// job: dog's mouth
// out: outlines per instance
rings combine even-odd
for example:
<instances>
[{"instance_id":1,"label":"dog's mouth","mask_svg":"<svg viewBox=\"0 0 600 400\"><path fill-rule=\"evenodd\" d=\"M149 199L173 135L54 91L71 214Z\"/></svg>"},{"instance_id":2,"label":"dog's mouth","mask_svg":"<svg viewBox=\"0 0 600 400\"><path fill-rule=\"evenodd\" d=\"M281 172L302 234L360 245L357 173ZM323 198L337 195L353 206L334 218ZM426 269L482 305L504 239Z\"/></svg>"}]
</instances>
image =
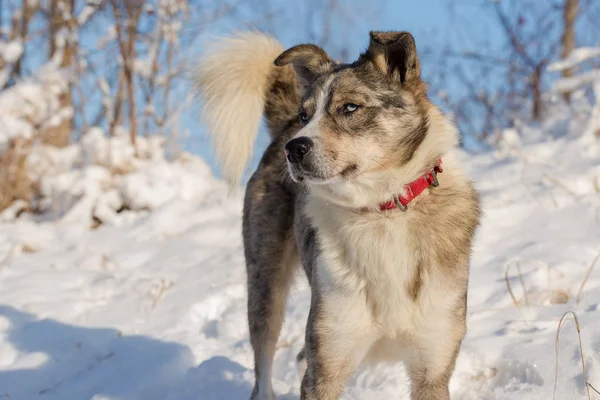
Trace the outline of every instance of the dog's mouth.
<instances>
[{"instance_id":1,"label":"dog's mouth","mask_svg":"<svg viewBox=\"0 0 600 400\"><path fill-rule=\"evenodd\" d=\"M302 182L322 185L343 180L347 180L357 176L358 174L358 166L355 164L351 164L336 172L330 173L325 173L307 169L301 165L288 162L288 169L292 180L296 182Z\"/></svg>"}]
</instances>

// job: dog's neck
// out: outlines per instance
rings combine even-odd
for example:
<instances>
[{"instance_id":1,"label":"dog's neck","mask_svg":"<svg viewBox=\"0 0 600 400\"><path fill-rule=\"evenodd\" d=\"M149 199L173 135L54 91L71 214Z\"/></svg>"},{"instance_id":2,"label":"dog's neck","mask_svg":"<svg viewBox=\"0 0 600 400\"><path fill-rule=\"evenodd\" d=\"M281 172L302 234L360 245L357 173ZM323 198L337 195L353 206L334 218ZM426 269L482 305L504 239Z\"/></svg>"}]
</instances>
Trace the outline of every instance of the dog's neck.
<instances>
[{"instance_id":1,"label":"dog's neck","mask_svg":"<svg viewBox=\"0 0 600 400\"><path fill-rule=\"evenodd\" d=\"M325 185L310 185L310 195L319 197L329 203L344 207L355 209L369 209L378 210L380 204L389 201L395 195L404 193L406 185L423 175L435 165L438 159L442 158L458 144L458 134L456 128L437 108L431 107L429 114L430 125L425 138L409 162L400 167L364 173L352 180L331 182Z\"/></svg>"}]
</instances>

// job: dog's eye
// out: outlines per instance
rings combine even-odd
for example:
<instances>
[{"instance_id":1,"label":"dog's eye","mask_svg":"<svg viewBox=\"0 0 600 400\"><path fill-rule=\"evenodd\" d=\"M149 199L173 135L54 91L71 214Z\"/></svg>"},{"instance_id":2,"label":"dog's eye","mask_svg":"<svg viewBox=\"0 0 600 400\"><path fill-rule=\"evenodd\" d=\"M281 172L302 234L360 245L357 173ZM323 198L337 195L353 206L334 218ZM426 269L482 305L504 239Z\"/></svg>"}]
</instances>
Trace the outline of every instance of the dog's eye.
<instances>
[{"instance_id":1,"label":"dog's eye","mask_svg":"<svg viewBox=\"0 0 600 400\"><path fill-rule=\"evenodd\" d=\"M301 123L306 124L309 120L308 114L306 113L307 112L303 110L299 112L299 119Z\"/></svg>"},{"instance_id":2,"label":"dog's eye","mask_svg":"<svg viewBox=\"0 0 600 400\"><path fill-rule=\"evenodd\" d=\"M344 104L343 109L345 113L352 113L356 111L360 106L356 104L352 103L346 103L348 104Z\"/></svg>"}]
</instances>

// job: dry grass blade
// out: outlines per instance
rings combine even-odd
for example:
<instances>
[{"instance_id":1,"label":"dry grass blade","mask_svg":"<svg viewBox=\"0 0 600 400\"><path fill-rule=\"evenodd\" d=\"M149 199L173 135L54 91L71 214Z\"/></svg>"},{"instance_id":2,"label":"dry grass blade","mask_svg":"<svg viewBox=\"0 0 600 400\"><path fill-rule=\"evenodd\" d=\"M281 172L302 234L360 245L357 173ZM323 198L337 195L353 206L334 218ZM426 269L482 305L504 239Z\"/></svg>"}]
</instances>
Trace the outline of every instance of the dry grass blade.
<instances>
[{"instance_id":1,"label":"dry grass blade","mask_svg":"<svg viewBox=\"0 0 600 400\"><path fill-rule=\"evenodd\" d=\"M510 267L510 263L506 268L505 273L505 280L507 287L509 293L513 301L513 302L518 309L520 309L520 307L519 303L516 298L512 290L512 285L511 287L510 281L508 275Z\"/></svg>"},{"instance_id":2,"label":"dry grass blade","mask_svg":"<svg viewBox=\"0 0 600 400\"><path fill-rule=\"evenodd\" d=\"M152 299L152 308L156 308L157 305L162 298L164 294L169 288L173 286L173 282L167 279L161 279L155 287L150 291L150 295Z\"/></svg>"},{"instance_id":3,"label":"dry grass blade","mask_svg":"<svg viewBox=\"0 0 600 400\"><path fill-rule=\"evenodd\" d=\"M531 189L531 185L525 181L525 170L526 172L528 166L528 162L527 161L522 159L522 167L520 177L521 182L528 193L533 200L538 203L539 206L543 208L543 204L540 201L537 196L535 196ZM558 208L558 204L554 198L553 199L557 208Z\"/></svg>"},{"instance_id":4,"label":"dry grass blade","mask_svg":"<svg viewBox=\"0 0 600 400\"><path fill-rule=\"evenodd\" d=\"M529 305L529 303L528 296L526 288L520 266L520 262L517 262L517 270L519 278L520 281L522 286L523 292L523 298L525 299L525 303L528 307Z\"/></svg>"},{"instance_id":5,"label":"dry grass blade","mask_svg":"<svg viewBox=\"0 0 600 400\"><path fill-rule=\"evenodd\" d=\"M576 326L578 337L579 346L584 382L585 380L585 388L586 386L588 400L591 400L590 391L590 385L588 381L584 358L581 336L580 327L577 315L574 311L566 311L562 316L560 320L558 325L555 343L555 374L553 396L553 400L555 400L556 396L557 383L559 364L559 348L560 332L566 321L565 319L569 314L573 315Z\"/></svg>"},{"instance_id":6,"label":"dry grass blade","mask_svg":"<svg viewBox=\"0 0 600 400\"><path fill-rule=\"evenodd\" d=\"M520 301L517 300L512 289L509 278L509 271L512 265L513 264L509 264L506 268L505 273L505 280L507 287L509 293L516 307L520 310ZM520 282L522 286L523 292L523 297L527 306L529 306L529 303L526 288L520 267L520 262L516 262L517 270Z\"/></svg>"},{"instance_id":7,"label":"dry grass blade","mask_svg":"<svg viewBox=\"0 0 600 400\"><path fill-rule=\"evenodd\" d=\"M573 191L566 185L558 179L546 173L543 175L552 183L561 188L568 194L574 198L576 201L578 198L578 194Z\"/></svg>"},{"instance_id":8,"label":"dry grass blade","mask_svg":"<svg viewBox=\"0 0 600 400\"><path fill-rule=\"evenodd\" d=\"M33 193L33 187L27 171L27 161L33 141L20 138L14 138L8 141L8 146L0 151L0 211L7 209L15 200L23 200L27 202L31 200Z\"/></svg>"},{"instance_id":9,"label":"dry grass blade","mask_svg":"<svg viewBox=\"0 0 600 400\"><path fill-rule=\"evenodd\" d=\"M600 252L599 252L590 266L587 271L583 281L582 282L578 291L576 298L576 304L579 304L580 300L580 296L584 287L588 280L596 264L600 258Z\"/></svg>"}]
</instances>

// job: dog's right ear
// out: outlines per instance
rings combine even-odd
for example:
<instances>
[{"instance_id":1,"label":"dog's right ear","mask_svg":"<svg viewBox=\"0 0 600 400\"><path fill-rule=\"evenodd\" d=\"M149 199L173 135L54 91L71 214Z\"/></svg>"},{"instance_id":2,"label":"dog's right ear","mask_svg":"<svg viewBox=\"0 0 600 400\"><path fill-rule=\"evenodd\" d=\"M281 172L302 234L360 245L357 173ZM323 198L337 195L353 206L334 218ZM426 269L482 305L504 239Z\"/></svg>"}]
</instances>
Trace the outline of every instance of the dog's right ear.
<instances>
[{"instance_id":1,"label":"dog's right ear","mask_svg":"<svg viewBox=\"0 0 600 400\"><path fill-rule=\"evenodd\" d=\"M275 65L280 66L291 64L295 70L298 83L303 92L321 75L329 71L334 63L325 51L321 47L310 44L301 44L293 47L285 51L274 61Z\"/></svg>"},{"instance_id":2,"label":"dog's right ear","mask_svg":"<svg viewBox=\"0 0 600 400\"><path fill-rule=\"evenodd\" d=\"M368 59L385 74L393 79L402 83L418 81L420 78L420 62L417 53L414 37L408 32L378 32L372 31L370 34L370 43L366 53L364 56Z\"/></svg>"}]
</instances>

